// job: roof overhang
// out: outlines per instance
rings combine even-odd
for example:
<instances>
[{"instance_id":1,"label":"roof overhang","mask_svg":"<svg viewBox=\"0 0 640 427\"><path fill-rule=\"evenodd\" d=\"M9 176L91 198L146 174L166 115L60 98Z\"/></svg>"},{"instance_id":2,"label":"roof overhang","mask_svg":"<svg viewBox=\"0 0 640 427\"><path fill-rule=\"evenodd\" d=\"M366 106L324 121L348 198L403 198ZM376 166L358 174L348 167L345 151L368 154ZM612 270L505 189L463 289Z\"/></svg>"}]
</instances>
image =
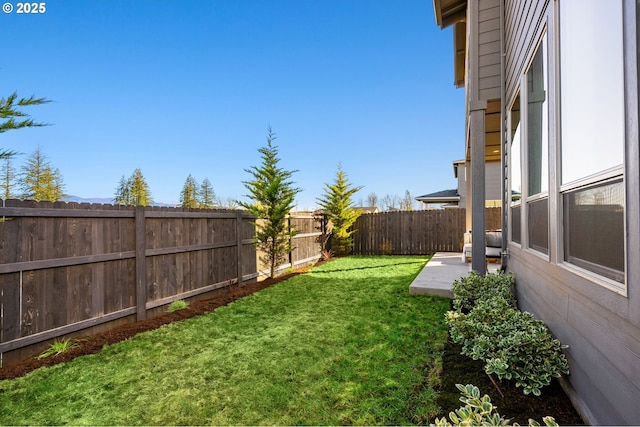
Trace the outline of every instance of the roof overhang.
<instances>
[{"instance_id":1,"label":"roof overhang","mask_svg":"<svg viewBox=\"0 0 640 427\"><path fill-rule=\"evenodd\" d=\"M466 24L467 0L433 0L434 12L437 24L442 30L453 25L454 46L454 84L457 88L461 88L465 86L466 69L465 67L466 51Z\"/></svg>"},{"instance_id":2,"label":"roof overhang","mask_svg":"<svg viewBox=\"0 0 640 427\"><path fill-rule=\"evenodd\" d=\"M467 0L433 0L434 9L434 13L437 25L443 29L456 23L465 20L467 8Z\"/></svg>"},{"instance_id":3,"label":"roof overhang","mask_svg":"<svg viewBox=\"0 0 640 427\"><path fill-rule=\"evenodd\" d=\"M460 197L456 189L450 190L445 190L416 197L415 196L415 200L425 203L445 203L458 202L460 201Z\"/></svg>"},{"instance_id":4,"label":"roof overhang","mask_svg":"<svg viewBox=\"0 0 640 427\"><path fill-rule=\"evenodd\" d=\"M485 112L485 161L501 161L501 154L500 123L501 111L501 103L499 99L495 99L487 101L487 108ZM469 135L467 135L466 148L466 160L470 162L471 150L471 140Z\"/></svg>"},{"instance_id":5,"label":"roof overhang","mask_svg":"<svg viewBox=\"0 0 640 427\"><path fill-rule=\"evenodd\" d=\"M416 197L416 200L420 202L427 203L443 203L458 202L460 201L460 197Z\"/></svg>"}]
</instances>

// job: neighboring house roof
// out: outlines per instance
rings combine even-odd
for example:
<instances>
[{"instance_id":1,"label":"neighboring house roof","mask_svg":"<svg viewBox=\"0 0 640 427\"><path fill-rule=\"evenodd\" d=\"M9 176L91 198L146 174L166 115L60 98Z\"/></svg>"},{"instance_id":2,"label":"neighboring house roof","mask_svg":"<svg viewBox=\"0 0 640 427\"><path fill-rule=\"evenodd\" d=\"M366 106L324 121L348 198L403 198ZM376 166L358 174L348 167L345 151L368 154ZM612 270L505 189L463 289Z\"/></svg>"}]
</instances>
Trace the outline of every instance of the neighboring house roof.
<instances>
[{"instance_id":1,"label":"neighboring house roof","mask_svg":"<svg viewBox=\"0 0 640 427\"><path fill-rule=\"evenodd\" d=\"M354 207L354 209L359 210L364 214L373 213L377 213L380 211L379 208L375 207Z\"/></svg>"},{"instance_id":2,"label":"neighboring house roof","mask_svg":"<svg viewBox=\"0 0 640 427\"><path fill-rule=\"evenodd\" d=\"M460 197L458 191L455 189L448 190L444 190L428 194L421 196L415 197L415 200L426 203L447 203L459 201Z\"/></svg>"}]
</instances>

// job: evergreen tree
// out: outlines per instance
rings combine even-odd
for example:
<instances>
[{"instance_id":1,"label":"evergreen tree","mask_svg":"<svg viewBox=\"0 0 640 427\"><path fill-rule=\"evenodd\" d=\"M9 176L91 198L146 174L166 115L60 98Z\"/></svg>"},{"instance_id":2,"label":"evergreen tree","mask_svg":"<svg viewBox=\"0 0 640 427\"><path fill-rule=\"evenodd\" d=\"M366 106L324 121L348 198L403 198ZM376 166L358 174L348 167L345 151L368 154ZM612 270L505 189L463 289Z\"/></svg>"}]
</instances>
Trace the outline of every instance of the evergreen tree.
<instances>
[{"instance_id":1,"label":"evergreen tree","mask_svg":"<svg viewBox=\"0 0 640 427\"><path fill-rule=\"evenodd\" d=\"M191 174L187 178L184 185L182 190L180 196L181 207L186 208L195 208L199 207L198 196L198 186L196 181Z\"/></svg>"},{"instance_id":2,"label":"evergreen tree","mask_svg":"<svg viewBox=\"0 0 640 427\"><path fill-rule=\"evenodd\" d=\"M138 167L133 173L130 179L131 183L130 195L131 199L131 204L137 206L148 206L153 202L149 188L142 173Z\"/></svg>"},{"instance_id":3,"label":"evergreen tree","mask_svg":"<svg viewBox=\"0 0 640 427\"><path fill-rule=\"evenodd\" d=\"M249 193L246 197L251 201L237 203L260 219L255 223L256 229L256 246L265 253L264 262L268 263L270 270L270 277L274 277L276 266L285 260L285 257L292 249L289 239L297 233L289 228L287 218L294 205L295 196L302 190L293 186L291 178L296 171L288 171L279 167L278 148L273 144L276 137L270 126L267 135L267 145L259 149L262 159L261 165L244 170L252 176L252 180L243 182Z\"/></svg>"},{"instance_id":4,"label":"evergreen tree","mask_svg":"<svg viewBox=\"0 0 640 427\"><path fill-rule=\"evenodd\" d=\"M24 199L39 201L59 201L64 195L63 190L64 186L60 170L52 168L45 155L37 148L34 153L27 159L26 164L21 167L22 172L19 180L19 184L22 190Z\"/></svg>"},{"instance_id":5,"label":"evergreen tree","mask_svg":"<svg viewBox=\"0 0 640 427\"><path fill-rule=\"evenodd\" d=\"M11 163L11 157L9 156L4 158L4 163L0 170L1 179L2 197L5 200L10 199L14 197L13 190L15 183L16 177L16 173L15 169Z\"/></svg>"},{"instance_id":6,"label":"evergreen tree","mask_svg":"<svg viewBox=\"0 0 640 427\"><path fill-rule=\"evenodd\" d=\"M118 204L138 206L148 206L153 202L149 188L141 171L138 167L127 180L123 175L116 190L113 203Z\"/></svg>"},{"instance_id":7,"label":"evergreen tree","mask_svg":"<svg viewBox=\"0 0 640 427\"><path fill-rule=\"evenodd\" d=\"M346 255L350 253L353 246L353 242L351 237L355 230L350 229L360 215L361 211L353 208L352 197L354 194L363 188L362 186L354 187L348 182L346 175L339 164L336 174L336 178L333 184L325 184L325 194L322 198L318 199L319 205L324 209L333 226L331 235L332 249L339 255Z\"/></svg>"},{"instance_id":8,"label":"evergreen tree","mask_svg":"<svg viewBox=\"0 0 640 427\"><path fill-rule=\"evenodd\" d=\"M123 175L119 183L115 194L113 203L120 205L130 205L130 199L131 201L130 192L130 181Z\"/></svg>"},{"instance_id":9,"label":"evergreen tree","mask_svg":"<svg viewBox=\"0 0 640 427\"><path fill-rule=\"evenodd\" d=\"M205 178L202 183L200 187L198 197L199 195L199 207L207 209L214 208L216 204L216 196L211 183L208 178Z\"/></svg>"},{"instance_id":10,"label":"evergreen tree","mask_svg":"<svg viewBox=\"0 0 640 427\"><path fill-rule=\"evenodd\" d=\"M0 118L4 120L0 124L0 134L12 130L28 127L39 127L48 125L44 123L38 123L31 119L29 115L16 108L43 104L51 102L44 98L36 98L32 96L29 98L22 98L18 99L18 95L15 91L10 97L0 99ZM10 157L16 154L14 151L0 150L0 159Z\"/></svg>"}]
</instances>

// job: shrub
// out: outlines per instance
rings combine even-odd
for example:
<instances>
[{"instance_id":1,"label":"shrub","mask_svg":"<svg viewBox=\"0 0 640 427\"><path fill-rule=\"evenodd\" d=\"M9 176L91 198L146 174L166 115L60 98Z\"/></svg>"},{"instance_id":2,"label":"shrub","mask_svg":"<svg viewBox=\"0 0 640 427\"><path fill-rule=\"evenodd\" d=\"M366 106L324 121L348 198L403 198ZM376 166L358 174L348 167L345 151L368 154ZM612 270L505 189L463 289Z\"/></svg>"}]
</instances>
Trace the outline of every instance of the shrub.
<instances>
[{"instance_id":1,"label":"shrub","mask_svg":"<svg viewBox=\"0 0 640 427\"><path fill-rule=\"evenodd\" d=\"M321 251L321 260L324 261L328 261L332 259L335 255L334 251L329 249L327 250L325 250Z\"/></svg>"},{"instance_id":2,"label":"shrub","mask_svg":"<svg viewBox=\"0 0 640 427\"><path fill-rule=\"evenodd\" d=\"M515 298L511 291L514 284L514 280L512 275L503 273L489 274L483 277L473 270L468 276L458 279L454 281L452 290L454 295L453 302L453 307L457 310L463 310L467 312L473 308L478 300L494 298L500 296L510 303L515 308Z\"/></svg>"},{"instance_id":3,"label":"shrub","mask_svg":"<svg viewBox=\"0 0 640 427\"><path fill-rule=\"evenodd\" d=\"M542 387L550 384L553 378L569 373L569 367L560 342L552 337L544 322L535 319L531 313L519 311L515 306L515 299L509 290L511 285L507 286L506 277L512 283L511 276L499 275L488 275L485 279L473 272L466 280L461 279L454 291L454 304L458 310L446 313L446 319L452 340L462 346L462 353L476 360L484 360L486 374L496 374L500 379L515 380L517 387L523 387L524 394L540 395ZM456 296L456 289L462 293ZM462 309L470 310L467 314ZM497 290L491 291L491 286Z\"/></svg>"},{"instance_id":4,"label":"shrub","mask_svg":"<svg viewBox=\"0 0 640 427\"><path fill-rule=\"evenodd\" d=\"M189 304L186 301L182 300L178 300L174 301L168 306L167 311L169 313L173 312L187 308Z\"/></svg>"},{"instance_id":5,"label":"shrub","mask_svg":"<svg viewBox=\"0 0 640 427\"><path fill-rule=\"evenodd\" d=\"M520 425L516 423L513 424L498 413L493 405L489 396L485 394L481 398L479 388L470 384L464 386L460 384L455 385L461 392L460 400L466 405L454 412L450 412L449 416L450 422L444 417L440 419L436 418L435 423L430 426L450 426L454 425L467 426L475 426L486 425L497 426ZM546 426L558 426L553 417L544 417L543 420ZM540 426L538 422L529 418L529 426Z\"/></svg>"}]
</instances>

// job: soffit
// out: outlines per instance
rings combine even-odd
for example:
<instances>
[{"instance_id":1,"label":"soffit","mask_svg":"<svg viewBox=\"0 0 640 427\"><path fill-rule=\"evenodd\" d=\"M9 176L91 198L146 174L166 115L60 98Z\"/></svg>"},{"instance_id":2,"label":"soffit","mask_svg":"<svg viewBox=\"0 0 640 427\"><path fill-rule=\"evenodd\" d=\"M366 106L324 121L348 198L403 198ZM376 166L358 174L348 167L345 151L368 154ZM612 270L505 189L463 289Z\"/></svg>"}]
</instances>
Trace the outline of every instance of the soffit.
<instances>
[{"instance_id":1,"label":"soffit","mask_svg":"<svg viewBox=\"0 0 640 427\"><path fill-rule=\"evenodd\" d=\"M465 19L467 6L467 0L433 0L434 10L437 25L438 25L443 29L449 26Z\"/></svg>"},{"instance_id":2,"label":"soffit","mask_svg":"<svg viewBox=\"0 0 640 427\"><path fill-rule=\"evenodd\" d=\"M501 158L500 123L501 109L501 103L499 99L487 101L487 109L485 115L485 161L499 161ZM466 159L470 161L470 139L467 137Z\"/></svg>"}]
</instances>

